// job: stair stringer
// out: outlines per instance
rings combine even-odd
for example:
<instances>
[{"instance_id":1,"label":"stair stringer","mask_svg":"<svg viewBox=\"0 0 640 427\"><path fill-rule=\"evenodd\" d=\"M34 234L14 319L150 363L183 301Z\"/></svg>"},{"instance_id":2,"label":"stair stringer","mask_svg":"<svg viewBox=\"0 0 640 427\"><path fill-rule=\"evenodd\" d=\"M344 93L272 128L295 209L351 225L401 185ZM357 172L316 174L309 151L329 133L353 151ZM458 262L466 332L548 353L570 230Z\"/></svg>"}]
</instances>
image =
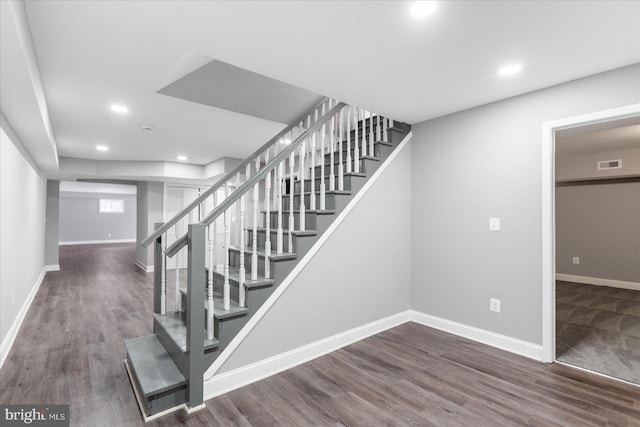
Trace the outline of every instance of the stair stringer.
<instances>
[{"instance_id":1,"label":"stair stringer","mask_svg":"<svg viewBox=\"0 0 640 427\"><path fill-rule=\"evenodd\" d=\"M230 366L227 362L260 322L292 284L296 281L298 276L312 260L317 252L323 247L362 199L383 175L389 166L393 165L396 158L401 155L406 156L404 165L408 178L410 163L410 150L406 148L412 137L412 132L409 132L395 149L366 182L361 190L355 194L346 207L335 219L327 230L297 264L296 266L243 328L235 337L207 370L204 375L205 399L221 394L215 387L216 374L222 374L236 367ZM354 268L359 269L369 268L366 259L362 259L359 254L353 254L353 259L348 261L352 263ZM381 256L372 262L378 263L385 259L385 251L397 249L384 246L385 242L381 242L380 249ZM395 313L388 313L380 314L372 313L371 323ZM406 307L398 308L397 313L409 309L409 295L407 290ZM385 267L391 270L398 268L391 262L387 262ZM355 326L349 325L334 333L340 333ZM357 300L353 300L353 304L358 306L357 309L367 309L359 305ZM317 307L318 313L323 314L323 307ZM253 381L245 382L238 387L260 379L256 377ZM392 284L389 284L388 292L393 292ZM316 304L320 301L312 301L311 304ZM408 270L402 274L409 274ZM295 323L295 319L291 319L292 323ZM376 229L369 232L375 233ZM227 392L233 388L227 388ZM279 333L275 330L274 335ZM325 316L331 313L324 313ZM407 177L407 186L409 181ZM330 265L326 267L330 269Z\"/></svg>"}]
</instances>

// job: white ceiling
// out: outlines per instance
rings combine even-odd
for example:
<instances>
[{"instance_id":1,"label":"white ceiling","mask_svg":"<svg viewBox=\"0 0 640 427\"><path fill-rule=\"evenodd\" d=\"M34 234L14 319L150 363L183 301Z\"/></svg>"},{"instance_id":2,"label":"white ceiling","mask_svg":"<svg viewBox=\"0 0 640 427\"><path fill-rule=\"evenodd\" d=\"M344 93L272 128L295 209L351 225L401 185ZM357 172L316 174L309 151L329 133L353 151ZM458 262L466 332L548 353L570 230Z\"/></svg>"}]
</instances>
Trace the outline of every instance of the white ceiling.
<instances>
[{"instance_id":1,"label":"white ceiling","mask_svg":"<svg viewBox=\"0 0 640 427\"><path fill-rule=\"evenodd\" d=\"M175 161L177 154L187 155L190 163L204 165L222 157L244 158L283 127L282 124L160 94L159 90L213 58L322 95L331 96L402 121L417 122L640 61L640 1L441 1L434 15L419 21L407 13L412 2L390 1L88 1L27 1L26 7L59 153L63 157L109 160ZM27 102L17 88L25 85L21 70L2 80L2 109L9 119L20 116L36 125L39 118L35 113L18 114ZM497 67L515 60L525 67L520 75L506 79L497 76ZM117 102L129 106L130 114L120 116L109 111L109 104ZM106 154L95 151L95 144L105 144L112 148ZM20 125L15 128L24 141L29 126ZM150 133L139 129L141 123L155 127ZM10 60L3 43L1 62ZM8 24L2 19L3 39Z\"/></svg>"}]
</instances>

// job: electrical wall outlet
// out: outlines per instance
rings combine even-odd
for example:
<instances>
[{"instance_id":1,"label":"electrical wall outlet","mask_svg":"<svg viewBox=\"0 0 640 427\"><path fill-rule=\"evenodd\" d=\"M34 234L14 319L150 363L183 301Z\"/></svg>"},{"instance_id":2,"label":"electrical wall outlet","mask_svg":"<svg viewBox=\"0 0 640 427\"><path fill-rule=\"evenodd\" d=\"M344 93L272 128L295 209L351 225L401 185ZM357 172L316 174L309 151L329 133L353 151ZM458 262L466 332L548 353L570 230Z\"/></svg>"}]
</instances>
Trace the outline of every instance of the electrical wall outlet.
<instances>
[{"instance_id":1,"label":"electrical wall outlet","mask_svg":"<svg viewBox=\"0 0 640 427\"><path fill-rule=\"evenodd\" d=\"M573 257L573 264L580 264L580 258L578 257Z\"/></svg>"},{"instance_id":2,"label":"electrical wall outlet","mask_svg":"<svg viewBox=\"0 0 640 427\"><path fill-rule=\"evenodd\" d=\"M490 298L490 311L498 313L502 312L501 311L501 300L493 298Z\"/></svg>"}]
</instances>

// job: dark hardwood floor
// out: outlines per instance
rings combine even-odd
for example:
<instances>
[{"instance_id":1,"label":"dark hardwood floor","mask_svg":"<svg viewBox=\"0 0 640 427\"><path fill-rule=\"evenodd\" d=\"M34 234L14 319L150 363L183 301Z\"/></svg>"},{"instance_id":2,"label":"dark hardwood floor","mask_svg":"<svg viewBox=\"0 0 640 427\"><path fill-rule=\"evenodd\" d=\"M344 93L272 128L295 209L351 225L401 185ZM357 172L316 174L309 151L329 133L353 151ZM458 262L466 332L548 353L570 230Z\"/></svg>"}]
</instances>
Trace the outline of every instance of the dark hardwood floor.
<instances>
[{"instance_id":1,"label":"dark hardwood floor","mask_svg":"<svg viewBox=\"0 0 640 427\"><path fill-rule=\"evenodd\" d=\"M640 388L586 373L560 365L547 365L412 323L407 323L300 366L207 402L207 409L191 415L179 412L146 424L150 426L309 426L338 425L375 426L383 425L462 426L640 426ZM7 361L0 371L0 404L23 403L70 404L72 426L144 426L124 366L124 339L151 332L151 278L133 266L135 248L133 244L108 245L61 247L61 272L48 274L25 320Z\"/></svg>"}]
</instances>

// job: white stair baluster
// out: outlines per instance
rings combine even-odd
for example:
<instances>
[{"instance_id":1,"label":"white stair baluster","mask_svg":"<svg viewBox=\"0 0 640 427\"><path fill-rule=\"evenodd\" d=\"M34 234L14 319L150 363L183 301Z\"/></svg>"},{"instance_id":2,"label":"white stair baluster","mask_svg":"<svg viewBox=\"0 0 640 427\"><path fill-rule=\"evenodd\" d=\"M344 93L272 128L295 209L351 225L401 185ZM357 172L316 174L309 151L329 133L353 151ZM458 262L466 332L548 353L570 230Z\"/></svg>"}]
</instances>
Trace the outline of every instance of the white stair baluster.
<instances>
[{"instance_id":1,"label":"white stair baluster","mask_svg":"<svg viewBox=\"0 0 640 427\"><path fill-rule=\"evenodd\" d=\"M230 282L229 284L230 267L230 208L224 211L224 223L225 245L225 256L224 271L223 294L223 307L226 311L230 310ZM226 188L225 192L228 196L228 188Z\"/></svg>"},{"instance_id":2,"label":"white stair baluster","mask_svg":"<svg viewBox=\"0 0 640 427\"><path fill-rule=\"evenodd\" d=\"M377 141L381 141L381 119L380 115L378 115L376 116L377 120L377 130L376 128Z\"/></svg>"},{"instance_id":3,"label":"white stair baluster","mask_svg":"<svg viewBox=\"0 0 640 427\"><path fill-rule=\"evenodd\" d=\"M339 136L338 145L339 161L338 168L338 190L340 191L344 190L344 176L343 153L343 149L344 127L344 108L340 110L339 119L339 125L338 138Z\"/></svg>"},{"instance_id":4,"label":"white stair baluster","mask_svg":"<svg viewBox=\"0 0 640 427\"><path fill-rule=\"evenodd\" d=\"M359 173L360 171L360 160L358 134L358 127L359 109L356 107L354 107L354 128L355 132L354 137L354 172Z\"/></svg>"},{"instance_id":5,"label":"white stair baluster","mask_svg":"<svg viewBox=\"0 0 640 427\"><path fill-rule=\"evenodd\" d=\"M292 151L290 155L289 162L290 175L289 198L289 215L288 220L289 224L288 241L288 252L293 254L293 242L294 220L294 184L295 186L294 165L295 161L294 152ZM301 183L303 190L304 188L304 183Z\"/></svg>"},{"instance_id":6,"label":"white stair baluster","mask_svg":"<svg viewBox=\"0 0 640 427\"><path fill-rule=\"evenodd\" d=\"M384 121L383 130L383 141L388 142L388 135L389 119L385 117Z\"/></svg>"},{"instance_id":7,"label":"white stair baluster","mask_svg":"<svg viewBox=\"0 0 640 427\"><path fill-rule=\"evenodd\" d=\"M240 227L239 246L240 250L239 257L239 304L241 307L245 307L245 286L246 276L245 257L246 237L245 214L246 210L245 195L240 196L240 208L239 219Z\"/></svg>"},{"instance_id":8,"label":"white stair baluster","mask_svg":"<svg viewBox=\"0 0 640 427\"><path fill-rule=\"evenodd\" d=\"M271 235L270 218L271 214L270 207L270 203L271 181L272 171L269 171L266 176L265 181L265 211L266 211L264 224L265 226L265 266L264 268L265 272L264 276L268 279L271 278L270 262L271 250ZM265 157L265 164L269 164L269 149L266 150Z\"/></svg>"},{"instance_id":9,"label":"white stair baluster","mask_svg":"<svg viewBox=\"0 0 640 427\"><path fill-rule=\"evenodd\" d=\"M306 139L300 144L299 157L299 173L301 185L302 187L300 191L300 201L299 224L299 230L304 231L305 229L305 219L306 209L304 197L304 190L305 176L304 172L306 143Z\"/></svg>"},{"instance_id":10,"label":"white stair baluster","mask_svg":"<svg viewBox=\"0 0 640 427\"><path fill-rule=\"evenodd\" d=\"M277 194L277 206L278 210L277 217L277 254L280 255L283 253L283 233L282 218L283 202L282 198L283 188L283 173L285 161L283 159L277 167L277 184L276 188Z\"/></svg>"},{"instance_id":11,"label":"white stair baluster","mask_svg":"<svg viewBox=\"0 0 640 427\"><path fill-rule=\"evenodd\" d=\"M337 117L334 115L330 120L330 148L329 146L330 152L330 174L329 187L330 191L335 191L335 180L334 165L335 139L336 123ZM324 164L324 158L323 160L323 164L322 168L324 169L325 165Z\"/></svg>"},{"instance_id":12,"label":"white stair baluster","mask_svg":"<svg viewBox=\"0 0 640 427\"><path fill-rule=\"evenodd\" d=\"M314 133L311 138L311 156L310 187L310 210L314 211L316 208L315 181L316 175L315 168L316 170L316 133ZM314 124L318 119L317 115L318 111L316 109Z\"/></svg>"},{"instance_id":13,"label":"white stair baluster","mask_svg":"<svg viewBox=\"0 0 640 427\"><path fill-rule=\"evenodd\" d=\"M161 277L161 281L160 302L161 310L160 314L166 314L166 287L167 265L167 258L166 253L168 233L169 232L165 232L162 237L162 254Z\"/></svg>"},{"instance_id":14,"label":"white stair baluster","mask_svg":"<svg viewBox=\"0 0 640 427\"><path fill-rule=\"evenodd\" d=\"M325 210L326 206L326 199L325 170L324 171L325 165L325 133L326 129L325 124L323 124L321 130L320 170L321 177L320 182L320 210ZM325 105L323 102L322 109L322 115L324 118L325 112Z\"/></svg>"},{"instance_id":15,"label":"white stair baluster","mask_svg":"<svg viewBox=\"0 0 640 427\"><path fill-rule=\"evenodd\" d=\"M208 276L207 299L207 339L212 340L214 337L214 297L213 299L214 289L213 279L214 251L213 228L210 224L207 228L208 232L208 239L209 261Z\"/></svg>"},{"instance_id":16,"label":"white stair baluster","mask_svg":"<svg viewBox=\"0 0 640 427\"><path fill-rule=\"evenodd\" d=\"M175 305L175 312L181 312L182 310L180 299L180 260L183 255L184 251L180 251L174 256L175 264L175 289L174 293ZM175 228L174 226L176 241L181 235L179 226L182 221L185 221L186 218L176 223Z\"/></svg>"},{"instance_id":17,"label":"white stair baluster","mask_svg":"<svg viewBox=\"0 0 640 427\"><path fill-rule=\"evenodd\" d=\"M370 123L369 144L369 156L373 157L375 155L374 152L374 138L375 140L374 133L374 120L373 113L370 113L369 123Z\"/></svg>"},{"instance_id":18,"label":"white stair baluster","mask_svg":"<svg viewBox=\"0 0 640 427\"><path fill-rule=\"evenodd\" d=\"M367 149L368 145L366 137L366 113L367 113L363 108L362 113L362 133L361 152L361 156L363 157L367 156Z\"/></svg>"},{"instance_id":19,"label":"white stair baluster","mask_svg":"<svg viewBox=\"0 0 640 427\"><path fill-rule=\"evenodd\" d=\"M352 166L351 145L350 140L351 142L350 132L351 134L351 117L352 107L350 106L345 107L346 113L346 140L347 144L346 159L346 172L350 174L353 170Z\"/></svg>"},{"instance_id":20,"label":"white stair baluster","mask_svg":"<svg viewBox=\"0 0 640 427\"><path fill-rule=\"evenodd\" d=\"M258 276L258 266L257 243L258 208L259 198L259 183L254 184L252 200L253 200L253 216L252 221L253 225L252 242L251 270L251 280L257 280ZM255 167L256 173L260 170L260 155L256 160Z\"/></svg>"}]
</instances>

